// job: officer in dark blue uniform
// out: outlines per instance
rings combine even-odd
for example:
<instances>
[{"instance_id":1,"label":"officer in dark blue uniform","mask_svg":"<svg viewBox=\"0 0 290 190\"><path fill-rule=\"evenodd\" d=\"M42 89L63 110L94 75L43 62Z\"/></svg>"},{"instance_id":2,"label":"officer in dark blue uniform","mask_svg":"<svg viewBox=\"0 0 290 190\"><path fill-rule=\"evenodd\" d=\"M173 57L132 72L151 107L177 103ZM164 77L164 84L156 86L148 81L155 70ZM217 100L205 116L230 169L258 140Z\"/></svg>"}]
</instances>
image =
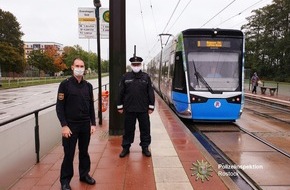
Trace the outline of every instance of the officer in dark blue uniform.
<instances>
[{"instance_id":1,"label":"officer in dark blue uniform","mask_svg":"<svg viewBox=\"0 0 290 190\"><path fill-rule=\"evenodd\" d=\"M123 75L120 81L119 86L119 94L118 98L117 107L119 113L125 113L124 133L123 138L122 145L123 149L119 156L124 158L130 151L130 147L134 140L136 120L138 119L140 132L140 144L139 144L142 148L142 153L146 156L150 158L151 154L148 148L151 142L150 127L150 121L149 116L154 110L155 99L154 92L152 87L151 80L147 73L141 71L143 58L135 56L129 59L131 63L132 72L128 72Z\"/></svg>"},{"instance_id":2,"label":"officer in dark blue uniform","mask_svg":"<svg viewBox=\"0 0 290 190\"><path fill-rule=\"evenodd\" d=\"M61 82L59 86L56 107L56 112L62 127L62 142L64 150L64 158L61 167L60 181L62 190L70 190L71 188L69 184L73 176L73 163L77 141L78 141L79 155L79 171L80 181L84 182L91 185L95 184L95 180L89 175L90 167L90 157L88 153L88 148L91 134L96 130L95 112L94 107L93 88L91 84L83 79L83 76L85 68L84 62L80 59L76 57L71 68L73 71L73 76Z\"/></svg>"}]
</instances>

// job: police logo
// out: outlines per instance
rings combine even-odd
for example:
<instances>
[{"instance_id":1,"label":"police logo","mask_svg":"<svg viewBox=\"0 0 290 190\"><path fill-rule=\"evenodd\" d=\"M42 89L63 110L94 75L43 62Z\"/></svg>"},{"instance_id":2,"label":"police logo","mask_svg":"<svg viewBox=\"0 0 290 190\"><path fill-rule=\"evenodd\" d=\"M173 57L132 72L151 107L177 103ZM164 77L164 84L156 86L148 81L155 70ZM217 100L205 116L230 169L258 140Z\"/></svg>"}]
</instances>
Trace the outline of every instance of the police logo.
<instances>
[{"instance_id":1,"label":"police logo","mask_svg":"<svg viewBox=\"0 0 290 190\"><path fill-rule=\"evenodd\" d=\"M203 183L205 180L209 181L209 177L211 177L213 176L209 173L213 172L212 166L206 161L204 161L202 160L201 162L197 160L197 162L192 164L193 166L194 167L190 169L193 170L193 174L190 175L195 176L196 176L196 182L200 178Z\"/></svg>"},{"instance_id":2,"label":"police logo","mask_svg":"<svg viewBox=\"0 0 290 190\"><path fill-rule=\"evenodd\" d=\"M64 100L64 93L59 93L58 96L59 101L60 100Z\"/></svg>"}]
</instances>

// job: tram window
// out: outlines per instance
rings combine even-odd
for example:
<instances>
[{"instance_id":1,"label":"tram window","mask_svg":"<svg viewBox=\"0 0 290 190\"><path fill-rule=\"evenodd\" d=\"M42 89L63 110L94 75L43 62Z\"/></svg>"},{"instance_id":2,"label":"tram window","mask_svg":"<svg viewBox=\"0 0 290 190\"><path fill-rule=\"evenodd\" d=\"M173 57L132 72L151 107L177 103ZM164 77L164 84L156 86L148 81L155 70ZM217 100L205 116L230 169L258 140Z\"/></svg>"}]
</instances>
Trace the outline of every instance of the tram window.
<instances>
[{"instance_id":1,"label":"tram window","mask_svg":"<svg viewBox=\"0 0 290 190\"><path fill-rule=\"evenodd\" d=\"M173 76L174 72L173 74L174 68L174 64L175 56L173 52L171 55L171 57L169 65L169 75L172 80Z\"/></svg>"},{"instance_id":2,"label":"tram window","mask_svg":"<svg viewBox=\"0 0 290 190\"><path fill-rule=\"evenodd\" d=\"M181 52L177 52L175 58L175 66L173 82L173 88L174 90L183 91L185 90L185 74L183 66L182 55L182 53Z\"/></svg>"},{"instance_id":3,"label":"tram window","mask_svg":"<svg viewBox=\"0 0 290 190\"><path fill-rule=\"evenodd\" d=\"M239 57L239 53L231 52L190 52L188 55L189 79L191 89L199 90L203 90L208 91L207 87L202 83L201 84L200 78L196 77L195 73L197 72L207 83L213 90L232 91L239 87Z\"/></svg>"}]
</instances>

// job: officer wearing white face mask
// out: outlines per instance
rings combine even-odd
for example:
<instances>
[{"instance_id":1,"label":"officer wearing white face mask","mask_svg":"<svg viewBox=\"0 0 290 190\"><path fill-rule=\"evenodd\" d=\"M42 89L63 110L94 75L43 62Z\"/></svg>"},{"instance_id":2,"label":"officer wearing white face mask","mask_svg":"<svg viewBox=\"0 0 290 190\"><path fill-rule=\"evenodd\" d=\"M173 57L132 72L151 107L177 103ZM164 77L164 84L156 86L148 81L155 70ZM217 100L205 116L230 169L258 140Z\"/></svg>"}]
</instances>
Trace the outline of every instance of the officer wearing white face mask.
<instances>
[{"instance_id":1,"label":"officer wearing white face mask","mask_svg":"<svg viewBox=\"0 0 290 190\"><path fill-rule=\"evenodd\" d=\"M122 145L123 149L119 156L124 158L130 151L130 147L134 140L136 120L138 119L139 124L140 136L140 142L139 144L142 148L142 153L146 156L150 158L151 154L148 148L151 142L150 127L150 120L149 116L154 110L155 99L154 92L152 87L151 80L147 73L141 71L143 58L135 56L129 59L131 63L132 72L128 72L123 75L119 83L119 93L117 105L118 112L125 115L124 133L123 136Z\"/></svg>"},{"instance_id":2,"label":"officer wearing white face mask","mask_svg":"<svg viewBox=\"0 0 290 190\"><path fill-rule=\"evenodd\" d=\"M73 176L73 163L77 141L78 141L79 153L79 180L83 182L91 185L95 184L95 180L89 175L90 167L90 157L88 153L88 148L91 134L96 130L96 122L94 106L93 89L92 85L90 83L83 79L85 68L85 63L79 58L75 58L71 67L74 75L60 83L57 97L56 110L62 129L62 142L64 150L64 158L61 166L60 181L62 190L70 190L70 182Z\"/></svg>"}]
</instances>

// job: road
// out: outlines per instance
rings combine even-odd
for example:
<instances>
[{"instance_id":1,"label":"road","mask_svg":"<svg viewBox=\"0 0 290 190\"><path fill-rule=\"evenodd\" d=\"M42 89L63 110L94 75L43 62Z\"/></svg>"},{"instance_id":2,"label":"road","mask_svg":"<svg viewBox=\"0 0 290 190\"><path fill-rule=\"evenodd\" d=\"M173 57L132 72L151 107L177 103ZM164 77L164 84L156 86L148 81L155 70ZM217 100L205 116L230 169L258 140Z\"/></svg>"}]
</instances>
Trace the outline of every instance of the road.
<instances>
[{"instance_id":1,"label":"road","mask_svg":"<svg viewBox=\"0 0 290 190\"><path fill-rule=\"evenodd\" d=\"M57 92L59 84L60 83L49 84L41 85L26 87L10 89L6 89L0 90L0 123L16 117L32 111L52 104L56 102ZM91 82L94 88L98 87L98 79L87 80ZM102 85L109 83L109 77L102 77ZM97 91L94 91L96 98L97 96Z\"/></svg>"}]
</instances>

